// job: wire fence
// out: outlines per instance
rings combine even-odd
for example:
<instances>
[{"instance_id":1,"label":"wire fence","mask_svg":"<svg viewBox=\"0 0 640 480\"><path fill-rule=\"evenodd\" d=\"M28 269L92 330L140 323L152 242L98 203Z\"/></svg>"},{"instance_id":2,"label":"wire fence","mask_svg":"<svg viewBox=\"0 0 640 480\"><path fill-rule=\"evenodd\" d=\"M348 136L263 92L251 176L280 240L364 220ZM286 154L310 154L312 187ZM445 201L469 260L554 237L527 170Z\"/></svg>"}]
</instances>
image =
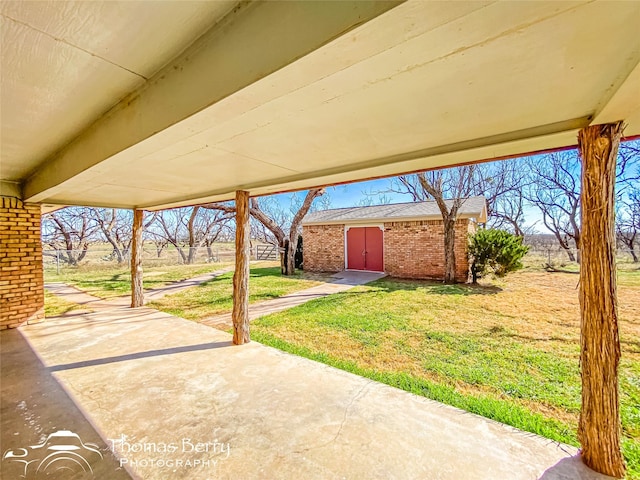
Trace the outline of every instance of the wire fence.
<instances>
[{"instance_id":1,"label":"wire fence","mask_svg":"<svg viewBox=\"0 0 640 480\"><path fill-rule=\"evenodd\" d=\"M576 263L579 257L579 251L574 247L566 250L558 245L549 246L529 245L529 250L524 260L530 264L549 265L555 267L561 267L569 264ZM619 247L616 252L616 256L619 262L628 263L632 262L633 258L630 249ZM638 249L634 252L638 255Z\"/></svg>"},{"instance_id":2,"label":"wire fence","mask_svg":"<svg viewBox=\"0 0 640 480\"><path fill-rule=\"evenodd\" d=\"M89 248L85 250L73 250L53 249L45 247L43 251L43 266L46 271L58 273L62 270L70 268L81 268L91 270L126 268L130 267L131 252L127 250L117 251L112 248ZM161 248L145 245L143 249L143 265L148 268L178 265L198 265L233 262L235 258L235 249L233 244L223 244L209 247L185 247L179 249L173 246ZM251 259L256 260L257 245L251 248Z\"/></svg>"}]
</instances>

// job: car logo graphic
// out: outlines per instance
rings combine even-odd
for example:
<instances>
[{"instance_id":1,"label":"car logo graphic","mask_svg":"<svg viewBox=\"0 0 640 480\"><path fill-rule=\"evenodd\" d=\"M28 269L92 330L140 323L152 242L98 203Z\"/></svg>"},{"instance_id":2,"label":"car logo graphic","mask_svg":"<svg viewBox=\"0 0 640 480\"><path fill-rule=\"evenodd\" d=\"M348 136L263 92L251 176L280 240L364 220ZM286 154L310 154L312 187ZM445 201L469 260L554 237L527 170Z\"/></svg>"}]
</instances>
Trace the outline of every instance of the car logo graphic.
<instances>
[{"instance_id":1,"label":"car logo graphic","mask_svg":"<svg viewBox=\"0 0 640 480\"><path fill-rule=\"evenodd\" d=\"M88 473L93 475L92 464L104 458L98 446L92 443L84 443L78 435L70 431L61 430L49 435L41 444L6 451L3 456L3 461L20 463L24 464L23 478L31 479L51 478L50 475L55 472L65 473L71 476L80 473Z\"/></svg>"}]
</instances>

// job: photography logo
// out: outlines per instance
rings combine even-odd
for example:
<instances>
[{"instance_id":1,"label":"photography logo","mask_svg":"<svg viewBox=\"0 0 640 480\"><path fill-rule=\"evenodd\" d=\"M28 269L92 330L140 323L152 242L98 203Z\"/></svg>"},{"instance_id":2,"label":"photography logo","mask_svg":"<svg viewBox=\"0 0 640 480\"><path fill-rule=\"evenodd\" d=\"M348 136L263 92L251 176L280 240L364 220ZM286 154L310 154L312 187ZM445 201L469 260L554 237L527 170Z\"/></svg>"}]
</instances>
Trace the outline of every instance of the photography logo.
<instances>
[{"instance_id":1,"label":"photography logo","mask_svg":"<svg viewBox=\"0 0 640 480\"><path fill-rule=\"evenodd\" d=\"M3 462L22 464L24 468L22 477L28 480L76 478L77 474L85 474L81 478L93 478L93 470L91 466L94 462L101 460L103 457L97 445L83 442L78 435L70 431L61 430L49 435L41 444L7 451L3 456Z\"/></svg>"}]
</instances>

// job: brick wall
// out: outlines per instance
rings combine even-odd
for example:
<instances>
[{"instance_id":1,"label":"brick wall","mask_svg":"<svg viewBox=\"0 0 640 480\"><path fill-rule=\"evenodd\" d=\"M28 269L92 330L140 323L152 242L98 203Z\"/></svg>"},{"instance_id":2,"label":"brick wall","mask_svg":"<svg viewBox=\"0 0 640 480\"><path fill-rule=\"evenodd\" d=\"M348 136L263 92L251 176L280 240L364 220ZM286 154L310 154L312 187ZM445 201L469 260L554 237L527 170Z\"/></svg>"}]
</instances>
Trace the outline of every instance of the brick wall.
<instances>
[{"instance_id":1,"label":"brick wall","mask_svg":"<svg viewBox=\"0 0 640 480\"><path fill-rule=\"evenodd\" d=\"M41 205L24 204L16 198L0 197L0 329L13 328L25 322L32 323L44 319L44 287L41 242Z\"/></svg>"},{"instance_id":2,"label":"brick wall","mask_svg":"<svg viewBox=\"0 0 640 480\"><path fill-rule=\"evenodd\" d=\"M442 279L444 275L444 257L443 222L436 220L401 222L390 222L384 224L384 258L385 272L394 277L407 278ZM313 225L303 227L304 269L308 271L343 271L345 263L344 225ZM469 267L467 255L468 235L475 230L475 223L467 219L459 219L456 224L456 280L463 282L467 281Z\"/></svg>"},{"instance_id":3,"label":"brick wall","mask_svg":"<svg viewBox=\"0 0 640 480\"><path fill-rule=\"evenodd\" d=\"M303 248L304 270L320 272L324 271L329 272L336 272L344 270L345 261L344 252L344 225L311 225L303 227Z\"/></svg>"},{"instance_id":4,"label":"brick wall","mask_svg":"<svg viewBox=\"0 0 640 480\"><path fill-rule=\"evenodd\" d=\"M384 256L385 270L389 275L402 278L442 279L444 275L444 233L443 222L438 220L427 221L395 222L385 223L384 242ZM475 228L475 224L467 219L461 219L456 222L455 254L456 258L456 279L461 282L467 281L469 267L467 255L468 234Z\"/></svg>"}]
</instances>

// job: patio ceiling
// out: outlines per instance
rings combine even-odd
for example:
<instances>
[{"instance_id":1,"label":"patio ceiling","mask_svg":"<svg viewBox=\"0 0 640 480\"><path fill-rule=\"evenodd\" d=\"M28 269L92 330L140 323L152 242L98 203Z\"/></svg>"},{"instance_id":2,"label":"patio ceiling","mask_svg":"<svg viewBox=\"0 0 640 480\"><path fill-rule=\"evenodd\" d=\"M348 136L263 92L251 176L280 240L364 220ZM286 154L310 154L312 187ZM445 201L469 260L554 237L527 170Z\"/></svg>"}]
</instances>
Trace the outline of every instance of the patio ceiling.
<instances>
[{"instance_id":1,"label":"patio ceiling","mask_svg":"<svg viewBox=\"0 0 640 480\"><path fill-rule=\"evenodd\" d=\"M236 190L249 190L253 196L575 145L577 130L590 124L627 120L626 136L640 135L640 2L438 2L412 1L400 4L389 2L273 2L241 4L234 2L154 2L2 3L2 137L0 175L3 194L12 193L34 202L152 209L233 198Z\"/></svg>"}]
</instances>

